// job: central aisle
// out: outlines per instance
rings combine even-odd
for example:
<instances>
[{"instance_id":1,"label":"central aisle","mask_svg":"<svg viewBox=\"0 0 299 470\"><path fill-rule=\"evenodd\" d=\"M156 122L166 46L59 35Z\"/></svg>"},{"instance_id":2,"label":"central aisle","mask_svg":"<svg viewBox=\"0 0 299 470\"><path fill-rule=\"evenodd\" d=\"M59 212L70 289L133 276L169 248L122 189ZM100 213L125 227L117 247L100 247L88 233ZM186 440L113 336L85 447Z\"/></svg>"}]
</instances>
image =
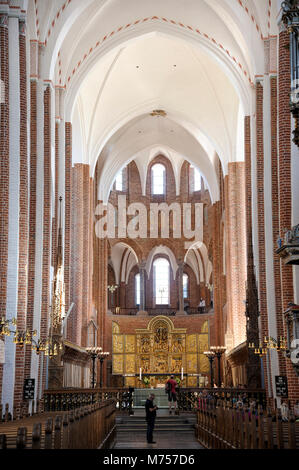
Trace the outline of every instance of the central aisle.
<instances>
[{"instance_id":1,"label":"central aisle","mask_svg":"<svg viewBox=\"0 0 299 470\"><path fill-rule=\"evenodd\" d=\"M116 418L117 426L117 433L115 449L204 449L197 441L195 437L195 416L189 414L177 416L172 415L170 416L168 410L163 409L158 411L154 433L154 439L157 444L148 444L146 441L146 425L144 409L134 409L134 416L121 415Z\"/></svg>"}]
</instances>

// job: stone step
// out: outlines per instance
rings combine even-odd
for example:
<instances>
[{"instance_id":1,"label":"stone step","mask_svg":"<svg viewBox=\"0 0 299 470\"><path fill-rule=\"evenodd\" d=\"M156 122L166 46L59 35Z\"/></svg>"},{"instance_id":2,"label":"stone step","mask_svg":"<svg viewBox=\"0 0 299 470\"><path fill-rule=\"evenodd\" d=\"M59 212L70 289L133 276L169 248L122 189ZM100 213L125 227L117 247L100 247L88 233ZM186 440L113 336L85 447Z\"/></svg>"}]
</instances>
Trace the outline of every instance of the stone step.
<instances>
[{"instance_id":1,"label":"stone step","mask_svg":"<svg viewBox=\"0 0 299 470\"><path fill-rule=\"evenodd\" d=\"M197 423L190 421L181 421L177 422L165 421L160 421L156 420L155 424L156 426L161 425L166 426L170 426L174 428L178 426L193 426ZM146 420L144 419L145 420L135 421L128 421L116 422L117 426L128 426L132 427L141 425L146 424Z\"/></svg>"},{"instance_id":2,"label":"stone step","mask_svg":"<svg viewBox=\"0 0 299 470\"><path fill-rule=\"evenodd\" d=\"M172 427L164 428L155 427L155 432L166 432L170 433L174 432L179 433L194 433L194 429L190 428L175 428L175 431ZM128 439L128 433L137 433L135 432L141 433L145 433L147 430L146 425L145 427L141 427L137 429L135 428L130 428L118 429L117 427L117 436L123 435L127 437L125 438Z\"/></svg>"}]
</instances>

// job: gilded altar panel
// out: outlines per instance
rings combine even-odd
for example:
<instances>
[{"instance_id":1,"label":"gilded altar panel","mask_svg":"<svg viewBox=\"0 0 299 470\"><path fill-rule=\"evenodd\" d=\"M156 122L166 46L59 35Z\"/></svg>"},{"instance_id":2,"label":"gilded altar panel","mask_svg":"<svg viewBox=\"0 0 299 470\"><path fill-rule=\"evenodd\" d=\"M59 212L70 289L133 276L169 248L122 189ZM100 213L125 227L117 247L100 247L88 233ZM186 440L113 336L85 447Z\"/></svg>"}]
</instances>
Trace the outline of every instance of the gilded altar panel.
<instances>
[{"instance_id":1,"label":"gilded altar panel","mask_svg":"<svg viewBox=\"0 0 299 470\"><path fill-rule=\"evenodd\" d=\"M125 372L128 373L136 373L135 355L131 354L126 354L125 357Z\"/></svg>"},{"instance_id":2,"label":"gilded altar panel","mask_svg":"<svg viewBox=\"0 0 299 470\"><path fill-rule=\"evenodd\" d=\"M123 374L124 370L123 363L123 355L119 354L114 354L113 357L113 374Z\"/></svg>"},{"instance_id":3,"label":"gilded altar panel","mask_svg":"<svg viewBox=\"0 0 299 470\"><path fill-rule=\"evenodd\" d=\"M123 335L119 334L114 334L113 337L113 353L123 353L124 351L124 339Z\"/></svg>"},{"instance_id":4,"label":"gilded altar panel","mask_svg":"<svg viewBox=\"0 0 299 470\"><path fill-rule=\"evenodd\" d=\"M151 360L150 355L141 355L140 358L139 364L139 368L141 368L143 374L150 373L151 371Z\"/></svg>"},{"instance_id":5,"label":"gilded altar panel","mask_svg":"<svg viewBox=\"0 0 299 470\"><path fill-rule=\"evenodd\" d=\"M182 355L172 355L171 360L171 370L170 368L171 373L180 373L182 368Z\"/></svg>"},{"instance_id":6,"label":"gilded altar panel","mask_svg":"<svg viewBox=\"0 0 299 470\"><path fill-rule=\"evenodd\" d=\"M210 368L209 365L209 361L207 357L203 354L199 354L199 369L200 373L209 373Z\"/></svg>"},{"instance_id":7,"label":"gilded altar panel","mask_svg":"<svg viewBox=\"0 0 299 470\"><path fill-rule=\"evenodd\" d=\"M176 353L183 353L185 350L185 334L172 334L171 343L171 347L170 345L171 352Z\"/></svg>"},{"instance_id":8,"label":"gilded altar panel","mask_svg":"<svg viewBox=\"0 0 299 470\"><path fill-rule=\"evenodd\" d=\"M187 354L187 372L190 373L197 373L197 354Z\"/></svg>"},{"instance_id":9,"label":"gilded altar panel","mask_svg":"<svg viewBox=\"0 0 299 470\"><path fill-rule=\"evenodd\" d=\"M187 386L189 387L196 388L197 386L197 377L188 377L187 380Z\"/></svg>"},{"instance_id":10,"label":"gilded altar panel","mask_svg":"<svg viewBox=\"0 0 299 470\"><path fill-rule=\"evenodd\" d=\"M127 388L131 387L135 388L136 386L136 378L134 377L125 377L125 387Z\"/></svg>"},{"instance_id":11,"label":"gilded altar panel","mask_svg":"<svg viewBox=\"0 0 299 470\"><path fill-rule=\"evenodd\" d=\"M151 339L150 335L146 334L144 335L137 335L137 352L140 353L150 353L151 351Z\"/></svg>"},{"instance_id":12,"label":"gilded altar panel","mask_svg":"<svg viewBox=\"0 0 299 470\"><path fill-rule=\"evenodd\" d=\"M135 335L125 335L125 353L135 353Z\"/></svg>"},{"instance_id":13,"label":"gilded altar panel","mask_svg":"<svg viewBox=\"0 0 299 470\"><path fill-rule=\"evenodd\" d=\"M153 359L153 373L167 373L169 369L168 359L168 355L167 354L159 353L155 355Z\"/></svg>"},{"instance_id":14,"label":"gilded altar panel","mask_svg":"<svg viewBox=\"0 0 299 470\"><path fill-rule=\"evenodd\" d=\"M187 347L186 349L188 353L196 353L197 351L197 335L195 334L190 334L188 335L187 336Z\"/></svg>"},{"instance_id":15,"label":"gilded altar panel","mask_svg":"<svg viewBox=\"0 0 299 470\"><path fill-rule=\"evenodd\" d=\"M208 334L199 334L199 352L202 353L209 350L209 338Z\"/></svg>"}]
</instances>

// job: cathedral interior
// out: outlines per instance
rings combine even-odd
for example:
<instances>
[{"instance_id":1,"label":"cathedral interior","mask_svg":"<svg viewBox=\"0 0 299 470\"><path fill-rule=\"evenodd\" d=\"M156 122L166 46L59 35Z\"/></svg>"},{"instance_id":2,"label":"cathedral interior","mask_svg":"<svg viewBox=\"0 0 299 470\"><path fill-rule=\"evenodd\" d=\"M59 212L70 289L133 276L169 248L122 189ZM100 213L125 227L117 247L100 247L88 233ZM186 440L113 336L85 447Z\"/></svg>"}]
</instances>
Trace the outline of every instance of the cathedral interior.
<instances>
[{"instance_id":1,"label":"cathedral interior","mask_svg":"<svg viewBox=\"0 0 299 470\"><path fill-rule=\"evenodd\" d=\"M233 395L234 391L263 394L265 406L275 412L286 406L297 424L299 416L299 47L299 8L297 0L69 0L4 0L0 2L0 364L1 423L39 414L40 406L51 407L60 393L76 394L106 391L106 397L144 389L163 390L166 382L172 374L187 401L202 396L203 390Z\"/></svg>"}]
</instances>

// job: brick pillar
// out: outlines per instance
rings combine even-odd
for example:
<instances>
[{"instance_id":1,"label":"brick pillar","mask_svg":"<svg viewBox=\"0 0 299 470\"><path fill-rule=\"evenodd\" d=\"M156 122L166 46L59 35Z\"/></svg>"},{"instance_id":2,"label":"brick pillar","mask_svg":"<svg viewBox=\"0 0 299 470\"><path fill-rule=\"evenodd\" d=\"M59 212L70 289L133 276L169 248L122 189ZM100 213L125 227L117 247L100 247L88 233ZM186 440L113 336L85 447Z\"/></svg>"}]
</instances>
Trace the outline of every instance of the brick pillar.
<instances>
[{"instance_id":1,"label":"brick pillar","mask_svg":"<svg viewBox=\"0 0 299 470\"><path fill-rule=\"evenodd\" d=\"M67 334L68 339L79 345L81 344L82 320L82 311L83 275L83 249L85 249L84 243L83 218L83 213L84 209L83 204L83 164L76 164L72 170L72 217L71 238L72 242L71 261L72 270L71 275L71 301L75 304L68 319Z\"/></svg>"},{"instance_id":2,"label":"brick pillar","mask_svg":"<svg viewBox=\"0 0 299 470\"><path fill-rule=\"evenodd\" d=\"M140 279L140 305L139 309L142 313L143 312L145 311L146 301L145 303L146 297L146 272L145 268L146 264L145 262L141 262L139 265Z\"/></svg>"},{"instance_id":3,"label":"brick pillar","mask_svg":"<svg viewBox=\"0 0 299 470\"><path fill-rule=\"evenodd\" d=\"M245 164L241 162L236 163L230 163L228 166L228 174L225 180L226 192L226 219L227 241L227 272L228 284L227 288L228 308L233 347L237 346L246 340L246 322L244 300L246 297L246 288L245 290L247 271L246 246L246 226L245 203ZM215 272L213 276L218 276Z\"/></svg>"},{"instance_id":4,"label":"brick pillar","mask_svg":"<svg viewBox=\"0 0 299 470\"><path fill-rule=\"evenodd\" d=\"M283 236L286 229L292 228L292 203L291 180L291 142L292 138L291 131L291 116L289 106L290 76L289 35L287 31L282 30L279 35L279 79L278 92L279 100L278 104L279 108L278 118L279 152L278 174L279 182L279 221L280 235ZM292 266L285 266L281 260L281 275L282 313L286 310L289 302L293 302L294 298L293 283L293 271ZM289 388L289 398L292 404L298 399L299 380L294 371L291 361L287 358L286 366ZM278 319L280 326L283 319Z\"/></svg>"},{"instance_id":5,"label":"brick pillar","mask_svg":"<svg viewBox=\"0 0 299 470\"><path fill-rule=\"evenodd\" d=\"M271 140L272 144L271 148L272 174L272 213L273 235L273 245L275 250L277 246L277 240L280 234L279 221L279 186L278 161L277 122L278 124L277 115L277 108L278 102L277 95L278 91L277 86L277 76L272 76L270 79L271 107ZM277 336L284 336L282 312L281 284L280 267L280 260L274 251L273 257L274 279L275 290L276 312ZM279 351L278 354L279 367L281 376L286 374L286 367L284 354Z\"/></svg>"},{"instance_id":6,"label":"brick pillar","mask_svg":"<svg viewBox=\"0 0 299 470\"><path fill-rule=\"evenodd\" d=\"M27 81L26 58L26 47L25 26L25 22L20 22L20 34L19 38L20 60L20 174L19 205L20 209L19 216L19 256L18 279L18 329L22 331L26 329L27 302L28 264L28 244L29 234L28 211L28 188L29 184L28 179L28 162L27 139ZM19 412L23 399L23 389L25 370L25 351L17 346L16 351L16 368L15 379L14 402L14 406Z\"/></svg>"},{"instance_id":7,"label":"brick pillar","mask_svg":"<svg viewBox=\"0 0 299 470\"><path fill-rule=\"evenodd\" d=\"M226 344L228 349L232 349L232 342L229 338L229 333L224 339L223 322L223 307L221 297L221 259L223 255L220 248L221 244L220 237L220 230L222 210L220 200L213 205L212 226L213 237L212 240L213 266L213 292L214 294L213 305L215 316L215 337L216 345L221 345ZM200 297L205 298L205 283L201 288Z\"/></svg>"},{"instance_id":8,"label":"brick pillar","mask_svg":"<svg viewBox=\"0 0 299 470\"><path fill-rule=\"evenodd\" d=\"M178 314L184 314L184 307L183 288L183 280L184 264L183 262L179 262L178 265L177 275L178 279L178 287L179 307L179 312L176 313Z\"/></svg>"},{"instance_id":9,"label":"brick pillar","mask_svg":"<svg viewBox=\"0 0 299 470\"><path fill-rule=\"evenodd\" d=\"M8 241L8 221L9 199L8 189L9 185L9 69L8 46L8 15L0 15L0 78L3 84L4 94L0 101L0 136L1 140L0 151L0 166L1 170L0 175L0 231L1 235L0 240L0 257L1 261L0 266L0 316L6 316L7 280ZM1 385L0 392L2 397L2 383L3 365L0 363L0 381Z\"/></svg>"},{"instance_id":10,"label":"brick pillar","mask_svg":"<svg viewBox=\"0 0 299 470\"><path fill-rule=\"evenodd\" d=\"M252 235L252 194L251 153L251 123L250 116L245 116L244 128L245 167L246 179L246 214L247 248L247 315L248 319L247 328L247 344L252 343L259 345L259 322L258 324L259 313L258 296L254 266L254 261ZM247 386L252 389L257 388L261 388L261 375L260 360L259 356L255 355L253 349L248 349L248 359L246 371L247 377Z\"/></svg>"},{"instance_id":11,"label":"brick pillar","mask_svg":"<svg viewBox=\"0 0 299 470\"><path fill-rule=\"evenodd\" d=\"M49 310L51 303L50 292L51 288L50 279L51 257L51 172L51 91L51 87L49 85L44 92L44 188L43 211L43 245L42 268L42 301L41 310L40 333L40 338L45 339L49 333ZM41 360L40 365L42 368L42 378L39 377L39 386L42 392L45 388L46 376L46 359L43 355L43 360Z\"/></svg>"},{"instance_id":12,"label":"brick pillar","mask_svg":"<svg viewBox=\"0 0 299 470\"><path fill-rule=\"evenodd\" d=\"M267 295L266 274L266 260L265 256L266 252L265 245L265 222L264 199L264 120L263 116L264 104L263 83L257 82L256 87L256 128L257 150L256 162L257 182L258 232L259 262L259 294L260 316L260 325L261 329L260 334L260 338L264 341L264 337L268 337L269 328L268 321ZM271 376L271 363L265 355L263 359L265 387L269 394L273 397L272 382L268 380L268 372Z\"/></svg>"},{"instance_id":13,"label":"brick pillar","mask_svg":"<svg viewBox=\"0 0 299 470\"><path fill-rule=\"evenodd\" d=\"M81 346L87 346L87 328L89 316L90 300L90 281L89 279L92 274L91 272L90 259L90 219L92 216L91 212L90 199L90 179L89 175L90 169L89 165L84 165L83 170L83 228L82 226L83 232L82 236L84 241L83 260L83 271L82 294L82 331Z\"/></svg>"},{"instance_id":14,"label":"brick pillar","mask_svg":"<svg viewBox=\"0 0 299 470\"><path fill-rule=\"evenodd\" d=\"M71 229L71 187L72 183L71 179L72 171L72 124L68 122L65 125L65 224L64 247L64 272L65 294L65 309L66 314L70 306L70 271L71 249L70 239Z\"/></svg>"},{"instance_id":15,"label":"brick pillar","mask_svg":"<svg viewBox=\"0 0 299 470\"><path fill-rule=\"evenodd\" d=\"M9 75L9 81L10 85L9 90L9 155L9 186L5 188L9 195L8 226L8 254L7 281L6 316L8 320L16 316L20 330L25 324L25 320L22 315L17 317L18 310L18 278L19 268L18 264L19 260L19 219L20 209L19 205L20 175L20 67L19 44L19 19L16 17L9 17L8 27ZM16 348L11 337L6 339L5 362L3 376L3 400L9 404L10 412L13 414L15 377L16 369L16 351L19 347Z\"/></svg>"},{"instance_id":16,"label":"brick pillar","mask_svg":"<svg viewBox=\"0 0 299 470\"><path fill-rule=\"evenodd\" d=\"M107 297L108 275L108 243L107 239L97 239L97 253L95 254L98 273L97 274L98 289L97 302L98 320L97 318L98 328L98 339L97 337L98 346L102 347L104 351L108 351L111 353L108 348L109 348L110 339L106 337L106 326L107 304ZM103 384L105 387L107 378L106 369L107 359L103 364ZM100 374L99 363L98 366L98 378L100 378Z\"/></svg>"},{"instance_id":17,"label":"brick pillar","mask_svg":"<svg viewBox=\"0 0 299 470\"><path fill-rule=\"evenodd\" d=\"M36 184L37 174L37 85L36 70L31 70L30 93L30 176L30 185L29 189L30 193L29 208L29 241L28 264L28 283L27 306L27 322L26 326L28 330L33 330L34 304L35 267L36 239L36 194L37 188ZM25 378L31 378L31 358L32 354L31 347L27 346L25 354ZM31 47L31 57L37 56L37 43L33 41L30 43Z\"/></svg>"}]
</instances>

